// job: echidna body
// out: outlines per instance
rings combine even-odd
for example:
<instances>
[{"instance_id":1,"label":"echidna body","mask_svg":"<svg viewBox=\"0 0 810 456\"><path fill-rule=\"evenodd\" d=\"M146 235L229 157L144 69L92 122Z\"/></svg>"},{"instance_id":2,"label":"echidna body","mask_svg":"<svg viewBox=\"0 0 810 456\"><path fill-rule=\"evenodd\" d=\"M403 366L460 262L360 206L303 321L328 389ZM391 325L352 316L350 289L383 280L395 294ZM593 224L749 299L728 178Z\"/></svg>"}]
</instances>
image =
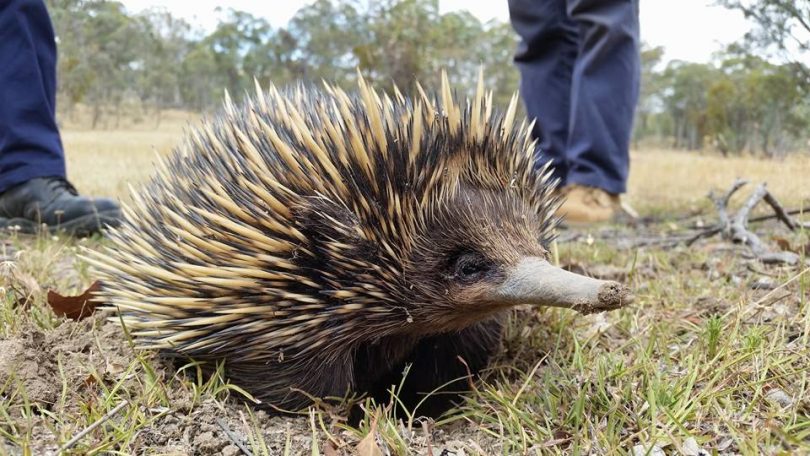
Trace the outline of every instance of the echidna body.
<instances>
[{"instance_id":1,"label":"echidna body","mask_svg":"<svg viewBox=\"0 0 810 456\"><path fill-rule=\"evenodd\" d=\"M456 103L445 76L439 96L431 98L424 93L413 103L398 94L392 99L373 90L360 77L356 96L332 87L260 91L239 107L227 101L224 113L191 132L142 191L135 192L121 227L111 233L114 246L89 258L103 277L105 296L141 347L159 349L199 360L224 361L227 376L269 406L284 410L301 409L315 397L343 396L350 391L378 394L396 383L405 363L412 363L404 396L431 391L451 380L482 369L498 346L503 311L517 304L556 305L591 311L618 307L627 296L613 284L582 278L550 266L544 259L554 224L557 201L547 168L537 168L528 124L516 121L517 96L503 114L496 113L481 81L472 101Z\"/></svg>"}]
</instances>

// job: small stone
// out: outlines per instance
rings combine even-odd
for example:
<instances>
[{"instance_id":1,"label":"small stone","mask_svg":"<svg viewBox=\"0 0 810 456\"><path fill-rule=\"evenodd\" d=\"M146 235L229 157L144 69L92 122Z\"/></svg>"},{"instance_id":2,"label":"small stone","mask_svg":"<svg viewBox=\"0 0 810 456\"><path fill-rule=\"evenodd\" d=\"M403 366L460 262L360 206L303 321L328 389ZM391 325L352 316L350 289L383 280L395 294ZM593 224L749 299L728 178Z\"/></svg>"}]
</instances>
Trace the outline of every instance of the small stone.
<instances>
[{"instance_id":1,"label":"small stone","mask_svg":"<svg viewBox=\"0 0 810 456\"><path fill-rule=\"evenodd\" d=\"M633 447L632 456L666 456L662 448L656 445L651 448L643 445L637 445Z\"/></svg>"},{"instance_id":2,"label":"small stone","mask_svg":"<svg viewBox=\"0 0 810 456\"><path fill-rule=\"evenodd\" d=\"M773 290L776 286L773 280L769 278L760 278L755 281L751 283L750 288L756 290Z\"/></svg>"},{"instance_id":3,"label":"small stone","mask_svg":"<svg viewBox=\"0 0 810 456\"><path fill-rule=\"evenodd\" d=\"M241 454L241 450L235 445L231 444L222 449L222 455L225 456L236 456Z\"/></svg>"},{"instance_id":4,"label":"small stone","mask_svg":"<svg viewBox=\"0 0 810 456\"><path fill-rule=\"evenodd\" d=\"M681 449L681 453L685 456L709 456L708 452L699 446L695 438L691 437L684 441Z\"/></svg>"},{"instance_id":5,"label":"small stone","mask_svg":"<svg viewBox=\"0 0 810 456\"><path fill-rule=\"evenodd\" d=\"M792 398L781 389L776 388L771 390L767 393L765 397L769 402L773 403L782 407L787 407L792 406L793 402Z\"/></svg>"}]
</instances>

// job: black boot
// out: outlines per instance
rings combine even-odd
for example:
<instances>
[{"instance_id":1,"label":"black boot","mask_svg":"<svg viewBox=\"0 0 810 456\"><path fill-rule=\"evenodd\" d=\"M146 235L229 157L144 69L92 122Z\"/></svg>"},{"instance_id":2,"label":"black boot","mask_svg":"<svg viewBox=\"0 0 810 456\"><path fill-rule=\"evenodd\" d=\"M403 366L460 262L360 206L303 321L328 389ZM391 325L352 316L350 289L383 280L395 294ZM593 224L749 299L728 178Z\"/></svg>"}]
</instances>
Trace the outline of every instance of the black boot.
<instances>
[{"instance_id":1,"label":"black boot","mask_svg":"<svg viewBox=\"0 0 810 456\"><path fill-rule=\"evenodd\" d=\"M0 194L0 229L16 229L25 233L35 233L42 229L46 229L51 232L63 231L73 235L84 236L98 232L106 226L114 227L118 225L121 214L119 205L115 201L105 198L91 198L80 196L74 187L63 178L50 177L32 179Z\"/></svg>"}]
</instances>

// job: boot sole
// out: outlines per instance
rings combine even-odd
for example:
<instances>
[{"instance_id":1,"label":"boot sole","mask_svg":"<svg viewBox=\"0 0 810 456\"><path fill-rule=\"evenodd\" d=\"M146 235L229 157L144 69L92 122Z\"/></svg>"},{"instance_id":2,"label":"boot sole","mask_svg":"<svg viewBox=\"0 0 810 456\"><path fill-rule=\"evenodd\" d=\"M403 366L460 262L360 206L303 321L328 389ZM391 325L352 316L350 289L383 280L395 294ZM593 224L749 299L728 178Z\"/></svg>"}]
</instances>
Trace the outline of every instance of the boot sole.
<instances>
[{"instance_id":1,"label":"boot sole","mask_svg":"<svg viewBox=\"0 0 810 456\"><path fill-rule=\"evenodd\" d=\"M45 224L22 218L6 218L0 217L0 230L17 232L27 234L36 234L43 233L54 234L62 232L75 236L88 236L100 232L104 229L117 226L120 222L121 214L119 210L114 210L84 215L57 225L51 226Z\"/></svg>"}]
</instances>

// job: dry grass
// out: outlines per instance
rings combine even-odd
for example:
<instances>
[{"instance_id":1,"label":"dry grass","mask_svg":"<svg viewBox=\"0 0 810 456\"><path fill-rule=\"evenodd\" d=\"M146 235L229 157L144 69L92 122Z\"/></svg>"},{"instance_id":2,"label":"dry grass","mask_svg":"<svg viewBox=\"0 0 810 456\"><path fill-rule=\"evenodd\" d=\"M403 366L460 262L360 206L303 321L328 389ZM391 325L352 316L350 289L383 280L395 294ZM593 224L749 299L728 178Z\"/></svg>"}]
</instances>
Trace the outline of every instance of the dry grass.
<instances>
[{"instance_id":1,"label":"dry grass","mask_svg":"<svg viewBox=\"0 0 810 456\"><path fill-rule=\"evenodd\" d=\"M128 185L142 182L150 176L154 167L155 154L167 154L182 140L185 127L196 125L198 116L180 112L166 112L159 129L143 126L118 130L92 130L68 123L63 132L63 142L65 147L69 177L81 192L94 195L104 195L126 200L128 196Z\"/></svg>"},{"instance_id":2,"label":"dry grass","mask_svg":"<svg viewBox=\"0 0 810 456\"><path fill-rule=\"evenodd\" d=\"M810 172L810 154L796 154L780 161L749 157L724 158L717 155L665 150L633 151L629 184L628 200L638 210L657 213L706 206L706 193L713 188L726 188L739 176L759 182L766 181L775 194L791 207L810 200L810 186L806 183ZM198 125L198 116L177 112L167 112L158 130L141 125L123 130L91 130L67 126L63 135L68 162L68 174L80 190L89 194L105 195L126 199L128 193L127 184L145 181L151 174L155 153L166 154L182 140L184 127Z\"/></svg>"},{"instance_id":3,"label":"dry grass","mask_svg":"<svg viewBox=\"0 0 810 456\"><path fill-rule=\"evenodd\" d=\"M724 158L719 155L663 150L635 151L632 156L628 195L631 203L639 210L669 210L675 208L701 207L707 204L706 193L713 188L727 189L738 176L756 182L767 182L771 191L787 205L792 206L810 202L810 153L794 154L783 160L772 160L753 157L740 157Z\"/></svg>"}]
</instances>

